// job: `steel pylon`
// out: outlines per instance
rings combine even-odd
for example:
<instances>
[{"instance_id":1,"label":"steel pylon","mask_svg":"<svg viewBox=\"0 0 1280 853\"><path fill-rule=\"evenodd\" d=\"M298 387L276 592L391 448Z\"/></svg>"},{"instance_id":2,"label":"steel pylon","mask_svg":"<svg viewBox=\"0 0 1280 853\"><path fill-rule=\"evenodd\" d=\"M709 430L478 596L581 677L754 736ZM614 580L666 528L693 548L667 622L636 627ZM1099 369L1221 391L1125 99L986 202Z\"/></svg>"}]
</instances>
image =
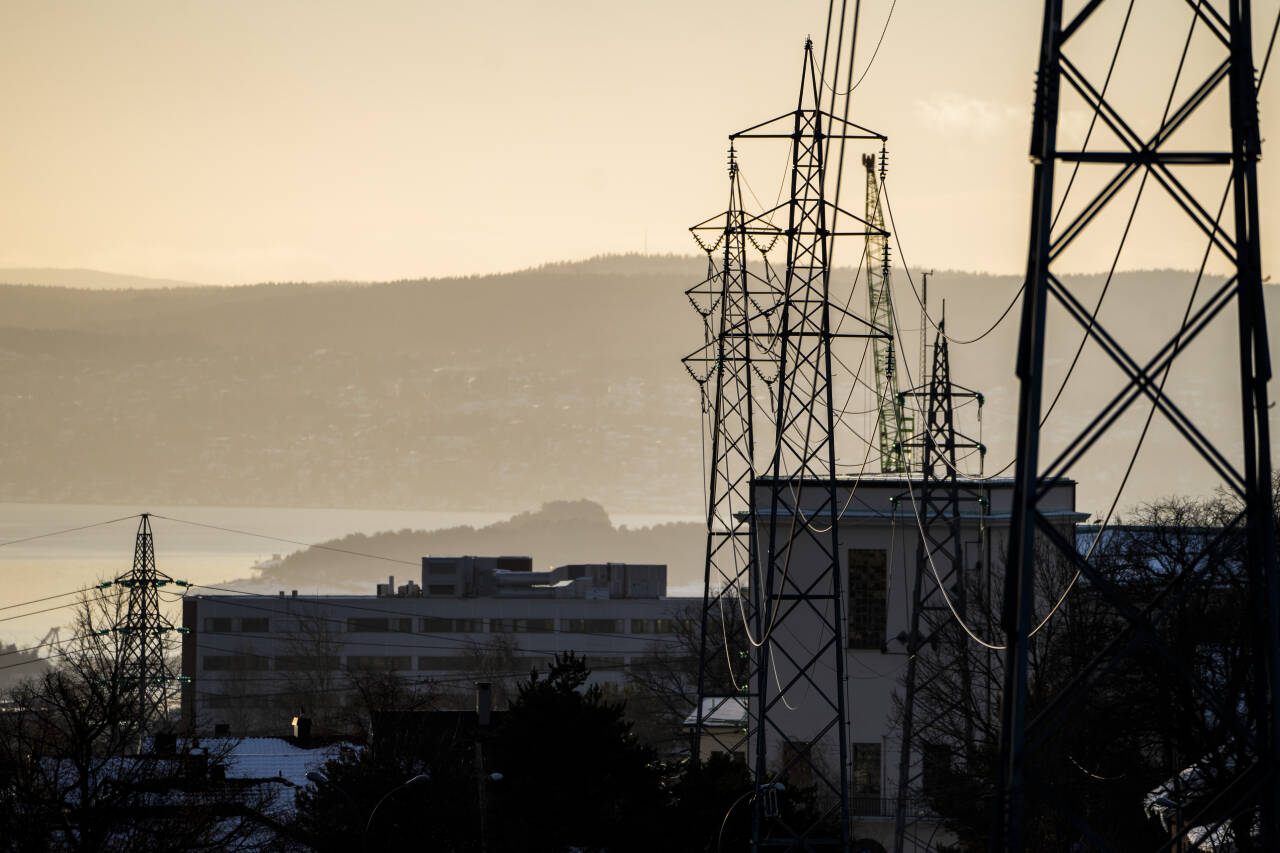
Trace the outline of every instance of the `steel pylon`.
<instances>
[{"instance_id":1,"label":"steel pylon","mask_svg":"<svg viewBox=\"0 0 1280 853\"><path fill-rule=\"evenodd\" d=\"M972 722L977 713L967 638L956 618L969 619L969 568L966 564L964 523L980 529L988 501L974 482L960 477L959 468L972 453L985 454L983 444L956 431L955 401L971 401L982 407L983 395L952 382L944 319L938 323L928 384L903 392L897 402L900 407L908 396L924 401L924 427L905 442L921 459L921 476L910 502L916 515L919 535L914 575L910 589L910 613L907 631L898 637L906 652L901 713L901 739L895 809L894 852L903 853L908 836L913 834L907 819L909 797L921 795L927 760L919 746L923 743L961 757L972 750L975 740ZM960 733L944 723L952 722L957 708L968 725Z\"/></svg>"},{"instance_id":2,"label":"steel pylon","mask_svg":"<svg viewBox=\"0 0 1280 853\"><path fill-rule=\"evenodd\" d=\"M850 839L849 759L845 689L845 608L836 493L836 409L833 398L832 340L888 336L886 332L833 303L830 294L832 240L843 235L865 237L871 229L862 218L837 208L826 196L829 141L851 139L884 141L884 136L821 110L821 84L810 41L805 42L797 109L732 135L731 139L790 140L790 191L788 201L745 222L746 234L774 235L778 229L764 228L768 215L786 212L786 264L775 346L779 365L773 400L773 444L768 476L758 479L752 490L752 516L761 538L759 632L752 637L758 711L753 770L758 791L774 781L812 784L823 809L803 825L793 825L770 813L770 796L754 797L753 849L847 848ZM797 713L789 701L804 693L804 709ZM840 230L840 217L854 224L854 230Z\"/></svg>"},{"instance_id":3,"label":"steel pylon","mask_svg":"<svg viewBox=\"0 0 1280 853\"><path fill-rule=\"evenodd\" d=\"M124 705L132 710L135 726L143 735L165 720L169 698L177 679L166 658L166 637L176 629L160 609L159 589L176 581L157 569L149 514L143 513L136 536L132 568L129 572L116 578L114 584L129 591L124 623L114 628L119 637L121 689L125 699Z\"/></svg>"},{"instance_id":4,"label":"steel pylon","mask_svg":"<svg viewBox=\"0 0 1280 853\"><path fill-rule=\"evenodd\" d=\"M1191 828L1232 833L1238 849L1280 850L1280 715L1276 714L1280 673L1280 604L1273 518L1267 384L1271 376L1260 266L1257 163L1260 150L1249 0L1189 3L1184 10L1213 53L1209 72L1181 88L1152 135L1140 136L1098 85L1069 55L1078 42L1087 41L1091 19L1105 0L1091 0L1065 22L1062 0L1046 0L1044 11L1031 147L1034 170L1031 228L1017 365L1020 387L1016 470L1003 615L1006 644L1000 751L991 850L1020 852L1028 847L1032 814L1057 817L1094 849L1109 849L1106 830L1070 808L1054 790L1051 768L1041 760L1075 709L1131 662L1135 648L1148 649L1178 687L1213 704L1212 725L1224 769L1199 804L1183 813L1160 849L1181 849ZM1172 578L1164 588L1136 594L1082 555L1037 507L1052 482L1066 475L1120 416L1138 402L1159 414L1192 447L1242 509L1208 547L1220 547L1227 536L1242 535L1247 544L1241 570L1250 592L1253 663L1238 701L1216 702L1215 688L1164 642L1155 628L1188 589L1204 582L1191 569ZM1189 303L1183 323L1154 355L1141 361L1124 349L1124 329L1108 328L1055 273L1060 256L1138 174L1169 195L1231 272L1223 285L1206 286L1206 297ZM1054 695L1030 697L1029 652L1036 622L1045 615L1045 591L1037 588L1036 559L1038 546L1071 563L1092 593L1114 610L1123 627L1090 664ZM1046 465L1041 459L1042 378L1049 331L1045 311L1051 303L1060 307L1124 375L1124 386ZM1188 344L1221 316L1234 327L1239 347L1241 445L1220 450L1174 399L1176 387L1165 388L1170 369ZM1060 150L1058 122L1064 82L1119 142L1110 150ZM1054 168L1059 161L1111 172L1100 192L1077 213L1057 221ZM1213 119L1220 140L1203 150L1174 150L1169 138L1193 116L1215 108L1210 96L1226 87L1226 114ZM1222 194L1197 192L1182 176L1193 166L1201 177L1215 166L1225 186Z\"/></svg>"},{"instance_id":5,"label":"steel pylon","mask_svg":"<svg viewBox=\"0 0 1280 853\"><path fill-rule=\"evenodd\" d=\"M697 690L691 756L700 761L705 734L710 737L709 749L745 760L759 707L751 699L753 663L748 636L759 635L759 583L755 577L750 515L751 485L756 476L755 415L759 386L766 386L776 378L776 359L756 340L770 336L780 294L765 252L761 250L760 273L748 268L749 247L740 175L735 149L729 148L729 197L726 212L691 227L691 232L708 256L708 276L685 293L704 321L704 345L682 361L701 389L710 449L708 476L704 588L700 622ZM746 726L737 723L737 708L746 706ZM770 241L756 246L766 251L778 237L776 233Z\"/></svg>"}]
</instances>

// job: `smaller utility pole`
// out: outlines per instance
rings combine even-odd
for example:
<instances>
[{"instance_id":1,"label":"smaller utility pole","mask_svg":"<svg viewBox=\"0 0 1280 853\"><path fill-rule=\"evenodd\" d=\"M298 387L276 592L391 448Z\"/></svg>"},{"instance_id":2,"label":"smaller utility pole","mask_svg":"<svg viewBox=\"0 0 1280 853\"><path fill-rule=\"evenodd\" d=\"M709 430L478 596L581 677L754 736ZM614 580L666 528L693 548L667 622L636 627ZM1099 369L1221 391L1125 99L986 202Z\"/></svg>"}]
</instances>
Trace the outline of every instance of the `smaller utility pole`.
<instances>
[{"instance_id":1,"label":"smaller utility pole","mask_svg":"<svg viewBox=\"0 0 1280 853\"><path fill-rule=\"evenodd\" d=\"M491 721L492 694L490 682L475 682L477 722L474 749L474 770L477 788L480 829L479 837L481 853L488 853L490 848L487 809L488 785L490 780L484 769L483 741L488 732Z\"/></svg>"},{"instance_id":2,"label":"smaller utility pole","mask_svg":"<svg viewBox=\"0 0 1280 853\"><path fill-rule=\"evenodd\" d=\"M927 384L902 394L926 399L925 421L919 434L911 438L907 445L919 451L922 464L920 481L907 486L919 493L912 498L919 531L915 572L911 591L910 621L903 640L907 654L902 711L902 736L895 810L894 853L905 853L909 794L920 792L927 762L917 744L944 739L937 723L955 708L961 708L967 721L973 720L968 711L974 700L968 654L964 636L954 637L959 628L955 617L965 618L968 597L963 520L966 506L980 517L984 499L959 476L960 451L986 452L983 446L955 431L955 400L972 399L981 407L983 395L952 383L944 319L938 324L931 374ZM947 743L961 753L973 746L971 724L962 743ZM954 677L939 678L939 670L949 670Z\"/></svg>"},{"instance_id":3,"label":"smaller utility pole","mask_svg":"<svg viewBox=\"0 0 1280 853\"><path fill-rule=\"evenodd\" d=\"M128 590L129 595L124 623L114 628L120 639L121 676L124 680L122 691L126 707L131 709L141 737L166 718L169 694L177 678L166 659L166 636L174 630L184 634L186 629L176 627L165 617L160 608L159 588L171 584L187 587L187 582L177 581L157 569L149 515L143 512L136 537L133 565L129 572L116 578L113 583Z\"/></svg>"}]
</instances>

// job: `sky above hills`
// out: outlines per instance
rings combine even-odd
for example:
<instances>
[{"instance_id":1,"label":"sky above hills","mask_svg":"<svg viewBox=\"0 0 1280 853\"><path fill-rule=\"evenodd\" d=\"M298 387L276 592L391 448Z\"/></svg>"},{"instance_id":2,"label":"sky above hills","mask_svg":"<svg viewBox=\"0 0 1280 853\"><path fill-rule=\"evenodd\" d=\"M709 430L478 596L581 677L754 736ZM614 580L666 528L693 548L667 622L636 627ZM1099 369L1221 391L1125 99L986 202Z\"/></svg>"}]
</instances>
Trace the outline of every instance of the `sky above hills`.
<instances>
[{"instance_id":1,"label":"sky above hills","mask_svg":"<svg viewBox=\"0 0 1280 853\"><path fill-rule=\"evenodd\" d=\"M0 141L0 267L83 267L175 280L228 284L273 280L389 279L502 271L611 252L685 253L696 250L685 228L724 206L726 135L794 107L803 38L824 33L828 3L739 0L605 4L576 0L537 3L305 2L9 2L0 5L0 95L9 118ZM1026 156L1040 20L1038 3L864 1L858 33L852 118L890 136L890 201L906 261L913 266L1017 272L1024 264L1031 170ZM1109 92L1144 133L1159 119L1191 17L1189 5L1142 3L1133 12ZM1119 267L1196 267L1200 249L1176 258L1170 250L1194 237L1152 180ZM1081 31L1075 61L1101 83L1128 3L1111 2ZM743 154L744 174L762 206L773 206L786 169L786 147L756 141ZM1067 265L1093 271L1108 267L1125 217L1121 211ZM1187 93L1221 53L1201 26L1193 38L1177 97ZM1263 160L1263 226L1279 214L1276 171ZM1277 4L1256 3L1256 49L1260 66ZM1090 117L1078 102L1064 104L1063 133L1082 137ZM863 174L860 167L847 169L844 207L860 209ZM1198 148L1217 126L1208 118L1181 131L1183 147ZM1274 126L1272 80L1262 93L1263 138ZM1101 180L1082 177L1072 189L1082 203Z\"/></svg>"}]
</instances>

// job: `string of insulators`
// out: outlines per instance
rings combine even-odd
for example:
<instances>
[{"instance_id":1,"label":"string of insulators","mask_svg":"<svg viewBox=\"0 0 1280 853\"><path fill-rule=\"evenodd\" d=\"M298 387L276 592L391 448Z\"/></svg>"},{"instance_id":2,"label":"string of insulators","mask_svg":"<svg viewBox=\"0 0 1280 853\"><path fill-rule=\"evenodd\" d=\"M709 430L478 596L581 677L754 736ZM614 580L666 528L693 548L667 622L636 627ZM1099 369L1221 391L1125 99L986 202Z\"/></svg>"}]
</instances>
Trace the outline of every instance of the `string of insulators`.
<instances>
[{"instance_id":1,"label":"string of insulators","mask_svg":"<svg viewBox=\"0 0 1280 853\"><path fill-rule=\"evenodd\" d=\"M114 581L101 581L95 587L102 590L114 585L129 589L134 588L139 582L133 579L121 579ZM193 584L184 580L163 579L157 578L148 582L152 587L159 588L171 584L184 588L191 587Z\"/></svg>"}]
</instances>

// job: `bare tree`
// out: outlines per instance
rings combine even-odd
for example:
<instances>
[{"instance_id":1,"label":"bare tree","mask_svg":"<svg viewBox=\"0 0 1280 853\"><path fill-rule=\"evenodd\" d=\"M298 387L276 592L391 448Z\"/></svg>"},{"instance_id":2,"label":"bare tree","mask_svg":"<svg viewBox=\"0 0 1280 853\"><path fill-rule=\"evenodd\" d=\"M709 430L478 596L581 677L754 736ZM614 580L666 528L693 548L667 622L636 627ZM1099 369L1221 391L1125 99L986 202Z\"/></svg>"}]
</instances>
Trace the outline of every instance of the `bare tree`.
<instances>
[{"instance_id":1,"label":"bare tree","mask_svg":"<svg viewBox=\"0 0 1280 853\"><path fill-rule=\"evenodd\" d=\"M276 658L274 680L281 685L270 704L272 713L282 720L287 720L289 714L304 711L313 720L318 732L343 732L347 716L344 699L349 693L349 681L340 664L342 643L337 622L320 609L304 602L297 602L292 630L287 633L284 642L286 654Z\"/></svg>"},{"instance_id":2,"label":"bare tree","mask_svg":"<svg viewBox=\"0 0 1280 853\"><path fill-rule=\"evenodd\" d=\"M1086 843L1076 821L1082 819L1122 849L1155 849L1168 840L1166 829L1144 815L1143 804L1149 793L1194 764L1205 781L1232 777L1229 712L1247 711L1252 699L1247 690L1253 660L1245 583L1240 536L1230 526L1236 512L1222 497L1207 502L1174 497L1139 506L1095 540L1083 536L1080 544L1098 573L1098 582L1076 574L1075 564L1055 555L1039 553L1036 568L1037 623L1044 621L1031 642L1028 711L1037 748L1030 759L1036 779L1053 779L1052 790L1039 790L1028 800L1028 829L1047 850ZM983 849L989 833L991 786L998 758L1000 697L1003 680L1003 653L977 644L954 620L946 621L919 656L916 747L924 763L922 796L958 836L960 849ZM991 641L1000 639L999 601L972 594L965 605L968 627ZM1193 792L1182 792L1187 814L1196 811ZM1142 610L1141 628L1130 617Z\"/></svg>"},{"instance_id":3,"label":"bare tree","mask_svg":"<svg viewBox=\"0 0 1280 853\"><path fill-rule=\"evenodd\" d=\"M662 754L673 755L687 751L689 734L683 723L696 706L699 674L699 661L705 652L704 679L707 696L738 696L748 677L750 649L735 592L731 590L721 596L721 608L708 614L705 647L702 638L702 606L692 605L671 613L665 624L665 638L652 643L643 662L633 663L629 670L626 691L627 715L634 723L636 736Z\"/></svg>"},{"instance_id":4,"label":"bare tree","mask_svg":"<svg viewBox=\"0 0 1280 853\"><path fill-rule=\"evenodd\" d=\"M258 819L266 797L260 792L236 788L213 778L208 769L226 758L206 753L195 756L155 749L137 717L132 687L137 682L123 657L118 627L123 623L124 599L111 592L81 599L73 636L59 652L56 668L11 690L9 712L0 715L0 849L145 850L253 849L267 843Z\"/></svg>"}]
</instances>

